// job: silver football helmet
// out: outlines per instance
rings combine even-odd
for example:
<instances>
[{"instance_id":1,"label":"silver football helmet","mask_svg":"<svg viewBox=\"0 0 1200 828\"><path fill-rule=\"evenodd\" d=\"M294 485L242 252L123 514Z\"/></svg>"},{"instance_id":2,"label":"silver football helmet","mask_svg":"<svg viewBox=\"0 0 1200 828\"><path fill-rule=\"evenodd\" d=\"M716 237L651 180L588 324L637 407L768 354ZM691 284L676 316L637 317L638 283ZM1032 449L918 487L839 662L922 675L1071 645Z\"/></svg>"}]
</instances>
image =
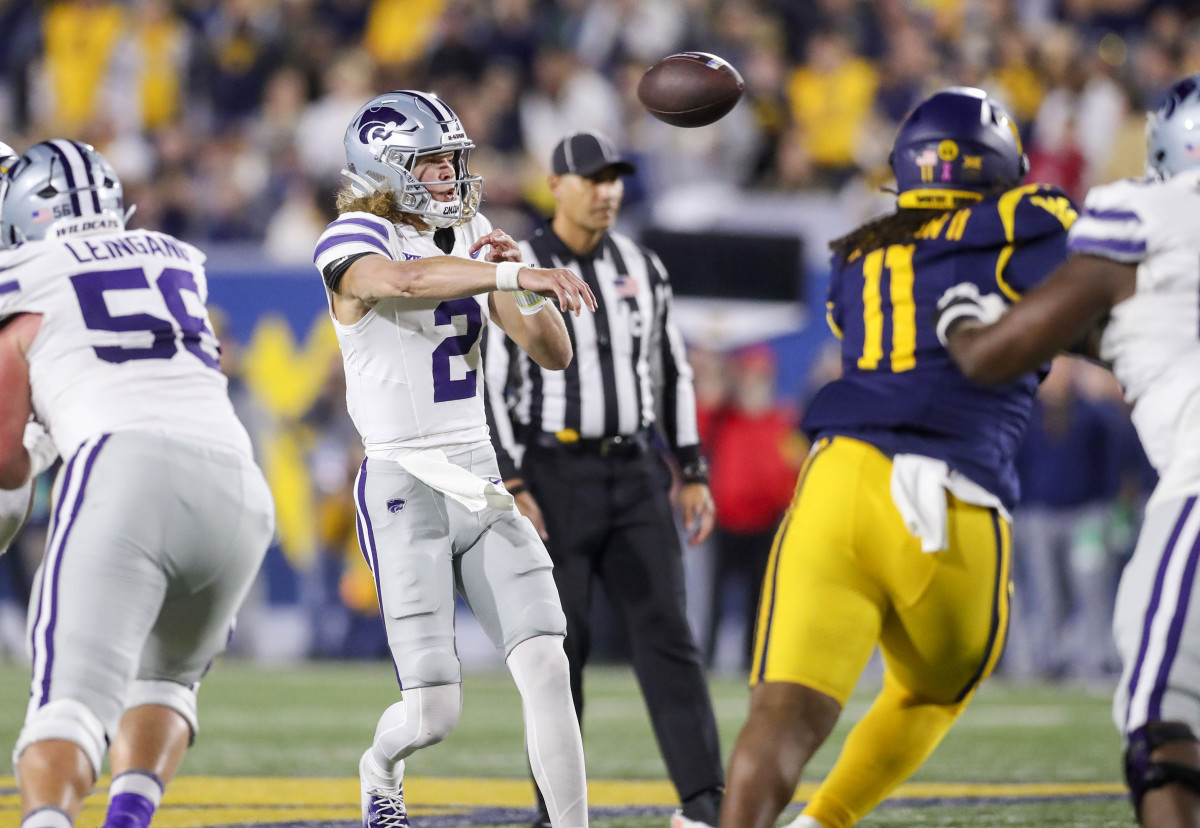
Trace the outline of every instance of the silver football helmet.
<instances>
[{"instance_id":1,"label":"silver football helmet","mask_svg":"<svg viewBox=\"0 0 1200 828\"><path fill-rule=\"evenodd\" d=\"M1164 102L1157 111L1149 115L1147 123L1147 176L1158 180L1166 179L1182 171L1200 166L1200 73L1181 79L1169 89Z\"/></svg>"},{"instance_id":2,"label":"silver football helmet","mask_svg":"<svg viewBox=\"0 0 1200 828\"><path fill-rule=\"evenodd\" d=\"M365 104L353 117L345 134L347 169L343 171L356 195L393 191L402 212L419 215L430 226L441 228L467 221L476 215L480 201L482 178L469 172L468 157L474 144L467 136L456 114L434 94L407 90L384 93ZM449 201L438 201L412 173L419 157L453 152L454 180L438 183L455 185L455 197Z\"/></svg>"},{"instance_id":3,"label":"silver football helmet","mask_svg":"<svg viewBox=\"0 0 1200 828\"><path fill-rule=\"evenodd\" d=\"M12 166L0 185L0 248L10 248L26 242L50 237L122 231L125 226L122 185L112 165L90 145L61 139L34 144Z\"/></svg>"}]
</instances>

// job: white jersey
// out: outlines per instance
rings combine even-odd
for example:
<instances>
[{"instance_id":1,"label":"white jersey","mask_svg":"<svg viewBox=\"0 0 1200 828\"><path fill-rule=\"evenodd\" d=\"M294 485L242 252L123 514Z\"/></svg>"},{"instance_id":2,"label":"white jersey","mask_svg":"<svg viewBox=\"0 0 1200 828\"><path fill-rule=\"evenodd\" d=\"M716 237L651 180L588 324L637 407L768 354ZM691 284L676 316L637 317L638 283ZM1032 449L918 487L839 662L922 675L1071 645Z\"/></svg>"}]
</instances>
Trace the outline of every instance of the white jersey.
<instances>
[{"instance_id":1,"label":"white jersey","mask_svg":"<svg viewBox=\"0 0 1200 828\"><path fill-rule=\"evenodd\" d=\"M151 431L230 447L251 455L249 436L235 415L227 393L227 382L218 365L219 348L206 310L207 288L203 252L166 234L141 230L35 241L0 253L0 319L24 312L42 314L41 328L27 354L35 415L47 427L63 457L71 457L84 441L103 434L132 431Z\"/></svg>"},{"instance_id":2,"label":"white jersey","mask_svg":"<svg viewBox=\"0 0 1200 828\"><path fill-rule=\"evenodd\" d=\"M1113 308L1101 340L1101 357L1110 363L1133 407L1132 419L1148 456L1162 478L1154 498L1200 493L1200 223L1200 170L1192 170L1163 181L1126 180L1092 189L1069 236L1069 250L1137 265L1136 292Z\"/></svg>"},{"instance_id":3,"label":"white jersey","mask_svg":"<svg viewBox=\"0 0 1200 828\"><path fill-rule=\"evenodd\" d=\"M480 342L489 314L487 293L453 300L391 298L378 301L364 317L353 325L342 325L333 315L330 296L330 313L343 356L346 378L348 411L362 437L367 457L395 460L417 450L475 444L489 440L482 395L484 383ZM313 261L322 273L348 256L377 253L397 262L442 254L431 232L423 232L362 212L347 212L331 223L318 241ZM455 242L451 254L468 258L471 244L491 230L490 223L480 215L453 230Z\"/></svg>"}]
</instances>

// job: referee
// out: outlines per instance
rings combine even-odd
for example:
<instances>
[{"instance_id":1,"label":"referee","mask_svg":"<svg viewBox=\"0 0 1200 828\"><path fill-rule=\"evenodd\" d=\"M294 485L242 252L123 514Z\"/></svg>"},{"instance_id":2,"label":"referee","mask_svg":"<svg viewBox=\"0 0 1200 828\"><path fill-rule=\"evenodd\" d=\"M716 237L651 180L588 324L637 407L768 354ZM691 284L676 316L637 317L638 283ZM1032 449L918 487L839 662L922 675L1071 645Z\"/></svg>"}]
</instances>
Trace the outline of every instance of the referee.
<instances>
[{"instance_id":1,"label":"referee","mask_svg":"<svg viewBox=\"0 0 1200 828\"><path fill-rule=\"evenodd\" d=\"M497 329L490 330L485 359L491 432L507 488L547 542L567 623L566 647L576 710L583 717L582 671L589 654L589 615L592 580L599 580L627 629L635 670L667 769L683 805L671 820L672 828L717 826L724 780L714 715L700 656L686 619L682 556L669 495L671 474L654 441L655 409L662 409L662 429L680 468L683 482L680 498L691 543L700 544L712 529L714 511L699 445L691 370L686 361L683 342L671 319L671 288L659 258L625 236L611 231L623 197L622 175L636 171L602 135L582 131L565 137L554 149L549 185L557 208L551 224L520 245L526 263L569 269L583 277L597 298L598 308L593 315L564 316L576 356L565 371L543 371ZM538 826L550 824L539 796Z\"/></svg>"}]
</instances>

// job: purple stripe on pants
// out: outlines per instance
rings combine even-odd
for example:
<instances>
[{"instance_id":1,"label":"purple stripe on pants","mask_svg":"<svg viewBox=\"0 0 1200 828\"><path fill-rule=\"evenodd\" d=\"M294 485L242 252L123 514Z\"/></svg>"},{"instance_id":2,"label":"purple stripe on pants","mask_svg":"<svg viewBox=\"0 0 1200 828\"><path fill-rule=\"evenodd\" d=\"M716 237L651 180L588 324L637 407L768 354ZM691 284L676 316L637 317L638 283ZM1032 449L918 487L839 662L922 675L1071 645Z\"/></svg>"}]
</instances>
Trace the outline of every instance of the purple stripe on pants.
<instances>
[{"instance_id":1,"label":"purple stripe on pants","mask_svg":"<svg viewBox=\"0 0 1200 828\"><path fill-rule=\"evenodd\" d=\"M1162 702L1168 683L1170 671L1178 654L1182 631L1187 615L1198 563L1200 563L1200 536L1198 536L1189 553L1182 580L1175 612L1171 620L1163 657L1149 701L1147 714L1150 721L1162 721Z\"/></svg>"},{"instance_id":2,"label":"purple stripe on pants","mask_svg":"<svg viewBox=\"0 0 1200 828\"><path fill-rule=\"evenodd\" d=\"M1131 675L1128 691L1128 698L1132 701L1136 694L1149 643L1152 624L1161 600L1165 576L1174 548L1185 524L1196 502L1196 495L1187 499L1175 524L1159 562L1151 597L1143 622L1142 636L1134 669ZM1129 723L1128 718L1129 711L1127 707L1125 727L1127 732Z\"/></svg>"},{"instance_id":3,"label":"purple stripe on pants","mask_svg":"<svg viewBox=\"0 0 1200 828\"><path fill-rule=\"evenodd\" d=\"M380 582L377 551L372 527L365 500L365 490L367 471L367 460L365 457L358 476L356 505L360 519L360 524L357 528L359 537L360 546L372 572L376 588L376 593L382 620L384 616L383 600ZM398 686L403 690L403 684L399 676L398 668L393 657L393 666ZM363 530L365 526L365 544Z\"/></svg>"},{"instance_id":4,"label":"purple stripe on pants","mask_svg":"<svg viewBox=\"0 0 1200 828\"><path fill-rule=\"evenodd\" d=\"M52 667L54 658L54 635L57 619L57 608L58 586L67 541L83 501L90 476L96 458L110 435L104 434L88 456L85 462L77 495L65 528L59 539L56 552L52 560L51 585L49 617L45 634L46 654L39 707L43 706L49 702ZM64 479L63 495L66 495L66 485L69 481Z\"/></svg>"},{"instance_id":5,"label":"purple stripe on pants","mask_svg":"<svg viewBox=\"0 0 1200 828\"><path fill-rule=\"evenodd\" d=\"M53 569L54 559L54 550L58 548L54 542L61 524L64 499L69 492L76 461L79 456L78 451L67 463L62 475L62 483L57 501L54 505L50 526L48 547L46 552L44 564L43 574L40 590L44 596L46 579ZM34 665L34 687L36 687L36 669L38 650L38 630L41 624L43 610L47 608L47 601L39 595L37 611L33 625L30 629L30 642ZM31 696L35 691L31 687Z\"/></svg>"}]
</instances>

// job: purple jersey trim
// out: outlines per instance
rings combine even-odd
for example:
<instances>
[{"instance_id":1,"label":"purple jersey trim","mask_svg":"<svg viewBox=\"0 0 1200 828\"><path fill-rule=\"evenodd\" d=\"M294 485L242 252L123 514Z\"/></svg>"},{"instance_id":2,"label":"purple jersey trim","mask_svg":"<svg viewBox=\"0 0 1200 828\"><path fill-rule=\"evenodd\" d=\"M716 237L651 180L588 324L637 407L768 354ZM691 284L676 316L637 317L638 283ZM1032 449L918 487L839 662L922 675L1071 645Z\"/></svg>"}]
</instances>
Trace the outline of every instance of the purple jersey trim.
<instances>
[{"instance_id":1,"label":"purple jersey trim","mask_svg":"<svg viewBox=\"0 0 1200 828\"><path fill-rule=\"evenodd\" d=\"M386 240L388 237L388 223L381 219L368 218L355 216L355 217L340 218L334 221L329 228L338 227L342 227L348 225L357 225L374 231L378 233Z\"/></svg>"},{"instance_id":2,"label":"purple jersey trim","mask_svg":"<svg viewBox=\"0 0 1200 828\"><path fill-rule=\"evenodd\" d=\"M1136 221L1140 222L1140 217L1137 213L1132 211L1111 209L1112 210L1098 210L1086 208L1082 212L1083 217L1092 218L1103 221Z\"/></svg>"},{"instance_id":3,"label":"purple jersey trim","mask_svg":"<svg viewBox=\"0 0 1200 828\"><path fill-rule=\"evenodd\" d=\"M338 234L330 236L319 243L314 253L314 263L327 251L344 243L358 242L367 244L375 248L382 254L391 258L391 254L384 243L375 236L370 234L353 233L351 234Z\"/></svg>"},{"instance_id":4,"label":"purple jersey trim","mask_svg":"<svg viewBox=\"0 0 1200 828\"><path fill-rule=\"evenodd\" d=\"M1173 551L1184 525L1196 502L1196 495L1187 499L1175 524L1159 562L1149 604L1142 624L1142 635L1134 668L1132 672L1128 689L1128 697L1131 701L1135 697L1150 641L1151 627L1161 601L1165 576ZM1128 732L1130 707L1126 709L1125 730Z\"/></svg>"},{"instance_id":5,"label":"purple jersey trim","mask_svg":"<svg viewBox=\"0 0 1200 828\"><path fill-rule=\"evenodd\" d=\"M1068 250L1072 252L1086 252L1095 251L1102 254L1107 253L1121 255L1137 255L1146 253L1146 244L1144 240L1132 241L1091 238L1093 237L1071 236L1068 241Z\"/></svg>"},{"instance_id":6,"label":"purple jersey trim","mask_svg":"<svg viewBox=\"0 0 1200 828\"><path fill-rule=\"evenodd\" d=\"M54 655L54 636L57 620L57 603L59 582L66 545L85 496L91 472L98 454L111 435L103 434L91 450L85 462L75 500L66 526L53 553L51 578L50 613L45 633L46 658L43 675L39 708L49 702L51 677Z\"/></svg>"},{"instance_id":7,"label":"purple jersey trim","mask_svg":"<svg viewBox=\"0 0 1200 828\"><path fill-rule=\"evenodd\" d=\"M19 289L19 284L18 280L13 280L1 283L0 284L0 294L3 294L16 291Z\"/></svg>"}]
</instances>

